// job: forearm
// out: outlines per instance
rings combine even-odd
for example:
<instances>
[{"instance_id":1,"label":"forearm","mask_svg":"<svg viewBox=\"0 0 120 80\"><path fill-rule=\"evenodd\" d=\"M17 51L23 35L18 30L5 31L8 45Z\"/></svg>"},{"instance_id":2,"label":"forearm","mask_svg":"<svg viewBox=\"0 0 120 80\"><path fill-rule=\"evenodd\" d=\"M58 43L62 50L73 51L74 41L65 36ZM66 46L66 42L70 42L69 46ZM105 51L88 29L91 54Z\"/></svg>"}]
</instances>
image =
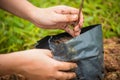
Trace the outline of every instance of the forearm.
<instances>
[{"instance_id":1,"label":"forearm","mask_svg":"<svg viewBox=\"0 0 120 80\"><path fill-rule=\"evenodd\" d=\"M31 19L33 10L35 10L36 7L31 4L31 3L26 0L0 0L0 8L1 8L13 14L15 14L15 15L25 19L30 20Z\"/></svg>"},{"instance_id":2,"label":"forearm","mask_svg":"<svg viewBox=\"0 0 120 80\"><path fill-rule=\"evenodd\" d=\"M21 59L20 58L21 55L18 54L18 52L14 52L16 53L2 54L0 56L0 75L4 75L8 74L19 73L19 66L21 65L23 64L21 64L23 60Z\"/></svg>"}]
</instances>

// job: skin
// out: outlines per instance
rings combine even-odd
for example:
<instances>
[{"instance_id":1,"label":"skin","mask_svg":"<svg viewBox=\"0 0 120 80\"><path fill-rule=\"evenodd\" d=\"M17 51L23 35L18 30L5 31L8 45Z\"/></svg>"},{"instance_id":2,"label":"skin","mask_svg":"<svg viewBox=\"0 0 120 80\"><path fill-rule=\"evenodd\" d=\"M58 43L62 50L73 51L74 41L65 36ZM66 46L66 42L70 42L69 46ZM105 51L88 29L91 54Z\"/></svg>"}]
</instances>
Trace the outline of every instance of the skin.
<instances>
[{"instance_id":1,"label":"skin","mask_svg":"<svg viewBox=\"0 0 120 80\"><path fill-rule=\"evenodd\" d=\"M16 73L24 75L28 80L55 80L53 79L58 80L68 80L75 77L77 75L73 72L68 72L70 73L62 72L63 70L64 71L72 69L77 67L77 65L75 63L61 62L53 59L52 56L51 52L49 50L41 49L31 49L33 50L29 50L17 52L6 54L4 54L0 55L0 73L1 75L10 74ZM62 71L60 71L61 69Z\"/></svg>"},{"instance_id":2,"label":"skin","mask_svg":"<svg viewBox=\"0 0 120 80\"><path fill-rule=\"evenodd\" d=\"M3 75L16 73L24 75L28 80L68 80L73 78L77 75L73 72L63 72L77 67L78 66L74 63L70 62L64 62L58 61L53 59L53 56L50 50L40 49L32 49L30 50L15 52L7 54L1 54L0 57L0 75ZM9 12L15 15L27 20L31 22L37 26L41 28L54 29L62 29L64 30L74 37L80 34L80 29L78 29L82 26L83 22L83 16L81 12L81 20L80 18L79 24L74 24L73 28L72 29L67 25L70 25L77 21L78 17L78 13L79 13L78 9L72 7L64 6L57 6L46 8L39 8L33 5L29 2L26 0L0 0L0 8Z\"/></svg>"}]
</instances>

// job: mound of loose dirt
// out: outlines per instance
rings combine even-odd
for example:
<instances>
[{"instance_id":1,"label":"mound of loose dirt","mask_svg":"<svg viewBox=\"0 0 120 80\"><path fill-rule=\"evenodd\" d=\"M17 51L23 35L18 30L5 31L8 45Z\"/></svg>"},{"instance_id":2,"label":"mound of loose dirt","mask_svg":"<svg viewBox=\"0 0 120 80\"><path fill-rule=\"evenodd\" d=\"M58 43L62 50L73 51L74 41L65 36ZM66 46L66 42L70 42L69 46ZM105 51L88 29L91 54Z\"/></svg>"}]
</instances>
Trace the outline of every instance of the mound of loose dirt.
<instances>
[{"instance_id":1,"label":"mound of loose dirt","mask_svg":"<svg viewBox=\"0 0 120 80\"><path fill-rule=\"evenodd\" d=\"M105 80L120 80L120 39L116 38L111 38L113 39L108 39L104 40L104 57L105 71Z\"/></svg>"}]
</instances>

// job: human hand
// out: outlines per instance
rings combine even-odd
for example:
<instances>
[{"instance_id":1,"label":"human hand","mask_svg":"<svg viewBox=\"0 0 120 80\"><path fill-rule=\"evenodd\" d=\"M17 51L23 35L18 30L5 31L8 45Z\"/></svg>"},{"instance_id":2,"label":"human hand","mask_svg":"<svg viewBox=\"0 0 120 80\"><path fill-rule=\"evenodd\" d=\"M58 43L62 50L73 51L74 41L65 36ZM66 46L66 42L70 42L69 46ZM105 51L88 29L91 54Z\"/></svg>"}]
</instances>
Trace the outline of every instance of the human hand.
<instances>
[{"instance_id":1,"label":"human hand","mask_svg":"<svg viewBox=\"0 0 120 80\"><path fill-rule=\"evenodd\" d=\"M16 68L19 70L18 73L22 74L29 80L68 80L73 78L77 75L73 72L63 72L61 71L66 71L71 69L76 68L76 64L74 63L66 62L62 62L52 59L52 56L51 51L43 49L31 49L33 50L22 51L17 54L18 56L19 54L18 62L20 58L20 61L19 66Z\"/></svg>"},{"instance_id":2,"label":"human hand","mask_svg":"<svg viewBox=\"0 0 120 80\"><path fill-rule=\"evenodd\" d=\"M71 25L74 21L75 23L78 19L78 15L79 11L78 9L66 6L58 6L47 8L39 8L31 4L29 1L25 0L11 0L13 1L5 0L1 0L0 4L0 8L1 8L14 14L17 16L21 17L22 18L30 21L36 25L37 26L42 28L55 29L62 29L69 33L70 34L74 37L74 36L79 35L80 31L79 27L80 28L82 26L83 22L83 17L82 12L80 18L80 23L78 25L74 25L72 28L68 26Z\"/></svg>"},{"instance_id":3,"label":"human hand","mask_svg":"<svg viewBox=\"0 0 120 80\"><path fill-rule=\"evenodd\" d=\"M79 11L78 9L66 6L54 6L56 7L44 8L37 8L33 10L33 12L32 19L29 21L33 22L36 26L43 28L52 29L62 29L69 33L70 35L74 36L79 35L80 31L80 27L82 26L83 22L83 16L81 12L80 19L81 17L79 24L73 26L73 28L70 27L71 24L75 23L78 19L78 15Z\"/></svg>"}]
</instances>

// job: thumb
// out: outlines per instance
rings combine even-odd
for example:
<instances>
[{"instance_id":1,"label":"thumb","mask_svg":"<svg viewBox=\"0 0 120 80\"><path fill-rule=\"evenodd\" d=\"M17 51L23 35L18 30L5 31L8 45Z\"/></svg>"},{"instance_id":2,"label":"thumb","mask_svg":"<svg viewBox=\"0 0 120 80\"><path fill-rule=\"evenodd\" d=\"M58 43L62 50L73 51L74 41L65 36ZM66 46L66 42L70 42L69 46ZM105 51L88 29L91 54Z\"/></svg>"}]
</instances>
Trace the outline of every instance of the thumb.
<instances>
[{"instance_id":1,"label":"thumb","mask_svg":"<svg viewBox=\"0 0 120 80\"><path fill-rule=\"evenodd\" d=\"M72 69L77 68L77 64L76 63L68 62L60 62L59 65L58 70L65 71L71 70Z\"/></svg>"}]
</instances>

